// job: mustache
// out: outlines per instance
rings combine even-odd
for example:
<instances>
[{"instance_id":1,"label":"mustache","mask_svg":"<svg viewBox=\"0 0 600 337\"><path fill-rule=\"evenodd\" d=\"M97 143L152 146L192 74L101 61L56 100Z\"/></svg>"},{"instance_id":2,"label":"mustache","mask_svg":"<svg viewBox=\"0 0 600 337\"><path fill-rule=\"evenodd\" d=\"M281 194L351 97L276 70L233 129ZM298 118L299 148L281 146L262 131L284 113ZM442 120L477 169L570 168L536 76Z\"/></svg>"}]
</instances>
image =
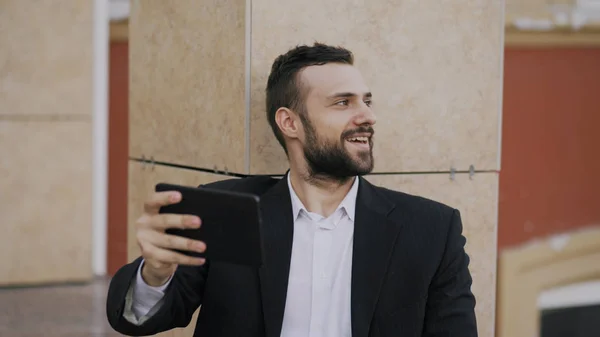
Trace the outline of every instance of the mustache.
<instances>
[{"instance_id":1,"label":"mustache","mask_svg":"<svg viewBox=\"0 0 600 337\"><path fill-rule=\"evenodd\" d=\"M372 137L375 133L374 130L371 126L361 126L359 127L351 130L347 130L342 133L342 138L347 138L353 136L354 134L367 133L371 134Z\"/></svg>"}]
</instances>

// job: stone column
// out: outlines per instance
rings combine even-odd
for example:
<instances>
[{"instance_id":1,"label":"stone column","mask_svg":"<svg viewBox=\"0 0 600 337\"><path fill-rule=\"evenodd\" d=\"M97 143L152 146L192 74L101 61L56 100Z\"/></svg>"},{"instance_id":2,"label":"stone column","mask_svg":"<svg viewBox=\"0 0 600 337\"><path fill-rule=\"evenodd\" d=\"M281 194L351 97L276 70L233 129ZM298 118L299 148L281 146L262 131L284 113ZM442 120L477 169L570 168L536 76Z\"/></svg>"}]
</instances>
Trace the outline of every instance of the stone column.
<instances>
[{"instance_id":1,"label":"stone column","mask_svg":"<svg viewBox=\"0 0 600 337\"><path fill-rule=\"evenodd\" d=\"M354 52L356 61L377 99L376 173L387 174L366 176L376 184L444 202L461 210L474 281L480 337L492 337L494 329L496 278L496 239L501 106L503 38L504 28L503 1L456 0L366 1L336 0L327 1L219 0L138 1L133 1L130 23L131 95L131 157L222 172L280 175L287 169L285 156L271 132L265 117L264 92L270 67L275 57L296 45L316 41L345 46ZM226 177L179 168L131 162L131 220L139 214L140 200L160 178L192 185ZM130 259L138 254L132 241Z\"/></svg>"},{"instance_id":2,"label":"stone column","mask_svg":"<svg viewBox=\"0 0 600 337\"><path fill-rule=\"evenodd\" d=\"M33 1L5 0L0 3L0 157L0 227L3 231L0 235L0 285L30 285L48 283L85 281L92 279L92 159L93 57L93 1L57 1L51 0Z\"/></svg>"}]
</instances>

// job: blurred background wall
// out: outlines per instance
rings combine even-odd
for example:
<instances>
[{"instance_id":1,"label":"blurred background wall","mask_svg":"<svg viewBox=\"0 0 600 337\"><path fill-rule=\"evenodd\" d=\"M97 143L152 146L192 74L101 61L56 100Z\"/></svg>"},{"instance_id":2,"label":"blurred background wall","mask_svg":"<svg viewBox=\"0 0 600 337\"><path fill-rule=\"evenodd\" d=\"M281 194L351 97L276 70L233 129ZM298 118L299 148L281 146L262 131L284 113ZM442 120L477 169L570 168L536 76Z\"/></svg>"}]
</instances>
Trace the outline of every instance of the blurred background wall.
<instances>
[{"instance_id":1,"label":"blurred background wall","mask_svg":"<svg viewBox=\"0 0 600 337\"><path fill-rule=\"evenodd\" d=\"M534 48L522 46L507 46L505 55L504 100L503 118L504 130L502 157L503 163L500 178L500 188L499 249L521 244L535 238L597 225L600 221L600 208L598 202L598 188L600 184L600 157L599 153L600 137L598 130L600 123L600 48L584 46Z\"/></svg>"},{"instance_id":2,"label":"blurred background wall","mask_svg":"<svg viewBox=\"0 0 600 337\"><path fill-rule=\"evenodd\" d=\"M595 280L596 285L586 294L566 296L586 297L597 305L599 290L597 281L600 277L597 261L600 261L600 237L595 232L600 224L600 149L600 134L598 130L600 117L600 48L588 46L560 46L532 47L508 45L505 52L502 163L500 182L498 237L498 248L501 255L500 265L503 266L502 254L517 254L513 265L506 263L507 273L520 274L512 280L504 282L499 278L500 293L499 306L514 299L514 305L503 306L503 311L513 319L505 319L506 330L512 328L522 332L518 326L530 326L524 331L531 331L534 323L541 324L538 303L542 290L584 281ZM528 256L538 254L535 249L545 244L550 248L541 253L540 258L545 260L526 263ZM534 275L534 280L529 281L523 271L532 272L547 267L546 274ZM523 303L529 299L528 314L522 314ZM590 237L595 239L587 245L578 241ZM569 253L563 251L568 245L574 251ZM559 266L552 265L561 261L565 263ZM508 332L500 336L515 336ZM575 265L578 270L567 270ZM583 303L570 303L577 306Z\"/></svg>"},{"instance_id":3,"label":"blurred background wall","mask_svg":"<svg viewBox=\"0 0 600 337\"><path fill-rule=\"evenodd\" d=\"M482 4L464 0L442 6L436 1L398 5L383 1L351 17L373 33L353 30L319 29L325 41L346 43L357 55L358 64L382 98L391 100L378 116L394 123L379 126L378 150L398 159L379 159L377 173L391 173L367 177L371 182L444 201L462 210L471 253L482 336L550 336L551 321L560 322L576 309L598 307L600 291L600 161L600 11L594 1L558 0L506 0L506 5ZM105 210L98 194L98 138L93 124L103 106L97 102L103 82L97 76L94 37L102 36L93 25L94 6L76 0L60 6L49 0L26 5L21 1L0 1L0 142L2 161L0 168L0 211L2 223L0 285L24 285L91 280L95 275L110 275L138 253L131 225L139 213L142 200L159 180L191 185L248 174L275 174L283 172L283 158L261 120L261 92L271 60L292 44L312 42L315 32L301 18L284 16L284 7L256 0L250 17L244 0L210 3L212 17L231 21L222 26L201 15L204 3L189 1L113 1L109 10L112 20L106 32L106 115ZM226 105L213 105L204 111L201 76L208 76L212 98L224 94L225 87L235 92ZM227 57L219 59L207 54L199 47L209 45ZM288 32L276 22L281 16L294 23ZM216 81L215 70L232 72L226 79ZM367 19L376 17L387 23L403 22L392 28ZM222 69L211 62L234 64L239 68ZM327 24L343 28L343 18ZM246 43L250 37L254 47L249 51ZM405 116L392 115L390 111L403 111ZM248 76L246 61L253 63ZM212 142L190 141L209 138Z\"/></svg>"},{"instance_id":4,"label":"blurred background wall","mask_svg":"<svg viewBox=\"0 0 600 337\"><path fill-rule=\"evenodd\" d=\"M0 227L3 231L0 235L0 285L23 285L88 280L93 277L92 254L93 145L94 95L94 2L84 1L67 1L58 6L55 1L41 1L0 1L0 8Z\"/></svg>"},{"instance_id":5,"label":"blurred background wall","mask_svg":"<svg viewBox=\"0 0 600 337\"><path fill-rule=\"evenodd\" d=\"M535 238L592 226L600 225L600 207L598 194L600 186L600 153L598 149L600 142L600 94L600 49L597 32L600 27L600 14L591 17L596 19L582 22L583 27L573 30L572 21L578 22L577 9L570 7L576 1L507 0L506 9L507 32L504 65L502 165L500 176L500 203L498 241L499 250L527 242ZM580 12L591 13L582 6Z\"/></svg>"},{"instance_id":6,"label":"blurred background wall","mask_svg":"<svg viewBox=\"0 0 600 337\"><path fill-rule=\"evenodd\" d=\"M600 329L589 317L600 309L600 227L600 149L600 136L598 129L600 118L600 4L596 1L573 1L507 0L505 17L506 25L503 96L502 161L500 180L498 232L499 267L498 272L497 337L526 336L592 336Z\"/></svg>"}]
</instances>

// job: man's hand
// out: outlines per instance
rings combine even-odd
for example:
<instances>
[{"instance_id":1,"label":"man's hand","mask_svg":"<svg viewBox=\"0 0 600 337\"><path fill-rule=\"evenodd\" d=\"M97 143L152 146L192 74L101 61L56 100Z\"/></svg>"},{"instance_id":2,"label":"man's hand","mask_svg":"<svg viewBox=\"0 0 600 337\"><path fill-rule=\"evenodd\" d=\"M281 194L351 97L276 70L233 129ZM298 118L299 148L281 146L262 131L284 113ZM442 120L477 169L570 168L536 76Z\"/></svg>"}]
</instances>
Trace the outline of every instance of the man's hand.
<instances>
[{"instance_id":1,"label":"man's hand","mask_svg":"<svg viewBox=\"0 0 600 337\"><path fill-rule=\"evenodd\" d=\"M178 192L156 192L144 204L144 213L136 222L136 237L144 259L144 265L142 269L142 278L151 286L159 286L165 284L175 271L178 265L203 265L206 259L189 256L173 251L173 249L203 253L207 248L204 242L196 241L173 235L166 234L165 230L169 228L179 228L184 229L199 228L202 222L198 217L191 215L165 214L159 214L160 207L180 202L182 195Z\"/></svg>"}]
</instances>

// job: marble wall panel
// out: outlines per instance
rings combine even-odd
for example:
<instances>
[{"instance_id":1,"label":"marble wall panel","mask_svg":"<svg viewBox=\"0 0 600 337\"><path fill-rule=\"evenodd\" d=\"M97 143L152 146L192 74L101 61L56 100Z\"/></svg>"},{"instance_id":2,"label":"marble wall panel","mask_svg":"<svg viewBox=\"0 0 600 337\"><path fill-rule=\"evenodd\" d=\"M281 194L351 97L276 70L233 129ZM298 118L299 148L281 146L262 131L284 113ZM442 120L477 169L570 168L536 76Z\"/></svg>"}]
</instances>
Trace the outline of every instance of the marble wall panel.
<instances>
[{"instance_id":1,"label":"marble wall panel","mask_svg":"<svg viewBox=\"0 0 600 337\"><path fill-rule=\"evenodd\" d=\"M0 79L0 119L12 118L22 119L32 115L45 117L68 118L64 116L74 116L81 119L91 118L93 86L92 78L93 64L93 1L65 0L58 5L55 0L28 1L14 0L0 1Z\"/></svg>"},{"instance_id":2,"label":"marble wall panel","mask_svg":"<svg viewBox=\"0 0 600 337\"><path fill-rule=\"evenodd\" d=\"M498 169L499 125L502 82L502 64L504 22L503 18L504 2L467 0L456 1L416 0L393 2L382 0L363 2L340 0L322 2L317 0L291 1L252 0L251 72L250 171L254 174L271 174L284 172L287 167L284 153L271 132L265 117L264 91L271 64L275 58L297 44L311 44L315 41L345 46L355 53L356 63L374 93L375 111L378 116L375 172L446 171L452 166L460 170L467 170L471 164L478 170Z\"/></svg>"},{"instance_id":3,"label":"marble wall panel","mask_svg":"<svg viewBox=\"0 0 600 337\"><path fill-rule=\"evenodd\" d=\"M237 0L162 0L158 1L133 1L130 23L130 156L139 158L143 156L160 161L211 169L216 168L233 172L245 171L246 132L245 75L245 1Z\"/></svg>"},{"instance_id":4,"label":"marble wall panel","mask_svg":"<svg viewBox=\"0 0 600 337\"><path fill-rule=\"evenodd\" d=\"M65 282L84 281L92 279L92 181L91 126L89 122L18 122L0 121L0 167L0 227L3 231L0 237L0 255L4 259L0 266L0 285L22 285Z\"/></svg>"}]
</instances>

